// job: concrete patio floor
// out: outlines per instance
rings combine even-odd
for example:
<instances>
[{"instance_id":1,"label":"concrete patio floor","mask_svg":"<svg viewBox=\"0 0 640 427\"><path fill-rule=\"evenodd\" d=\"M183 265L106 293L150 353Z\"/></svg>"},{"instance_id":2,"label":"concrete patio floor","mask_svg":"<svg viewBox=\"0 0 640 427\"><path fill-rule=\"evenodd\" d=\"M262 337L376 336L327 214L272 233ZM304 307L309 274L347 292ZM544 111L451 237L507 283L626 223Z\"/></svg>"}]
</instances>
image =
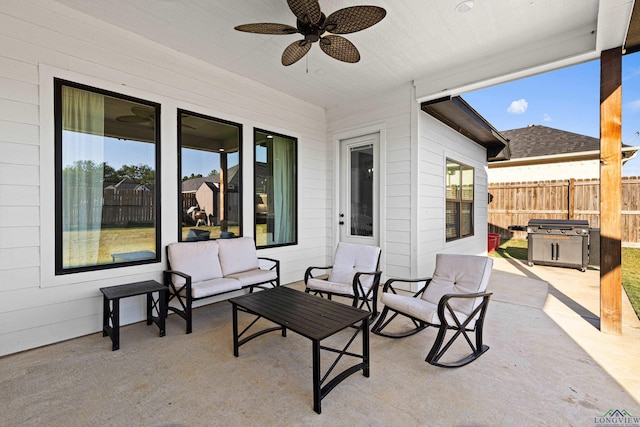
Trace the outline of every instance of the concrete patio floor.
<instances>
[{"instance_id":1,"label":"concrete patio floor","mask_svg":"<svg viewBox=\"0 0 640 427\"><path fill-rule=\"evenodd\" d=\"M311 342L292 332L285 338L273 333L261 337L242 347L238 359L232 355L231 306L227 301L196 309L193 334L184 335L184 322L174 315L168 317L167 336L158 338L157 328L143 322L121 327L121 349L112 353L110 341L100 333L0 358L0 400L2 404L1 426L70 426L245 426L250 425L413 426L485 426L508 425L529 426L552 425L594 426L608 410L623 410L640 417L640 324L625 296L623 336L604 335L597 330L599 307L599 272L539 266L529 267L519 261L496 259L489 289L493 292L485 326L485 342L492 348L474 363L458 369L436 368L423 361L436 333L429 329L406 339L394 340L371 335L371 377L354 374L336 387L322 402L322 415L312 411ZM330 339L338 342L346 337L343 332ZM301 289L300 282L290 286Z\"/></svg>"}]
</instances>

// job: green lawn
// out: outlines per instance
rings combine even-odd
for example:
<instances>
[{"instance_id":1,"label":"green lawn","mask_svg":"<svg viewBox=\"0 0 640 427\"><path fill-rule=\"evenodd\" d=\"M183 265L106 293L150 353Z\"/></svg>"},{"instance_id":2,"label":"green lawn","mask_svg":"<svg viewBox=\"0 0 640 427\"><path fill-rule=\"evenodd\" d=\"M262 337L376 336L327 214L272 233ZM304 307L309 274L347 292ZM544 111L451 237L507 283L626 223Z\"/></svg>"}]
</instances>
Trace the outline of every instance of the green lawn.
<instances>
[{"instance_id":1,"label":"green lawn","mask_svg":"<svg viewBox=\"0 0 640 427\"><path fill-rule=\"evenodd\" d=\"M640 248L622 248L622 284L637 315L640 319ZM527 241L522 239L510 239L506 240L501 240L501 244L497 250L489 254L491 257L523 260L527 260Z\"/></svg>"},{"instance_id":2,"label":"green lawn","mask_svg":"<svg viewBox=\"0 0 640 427\"><path fill-rule=\"evenodd\" d=\"M63 245L66 249L68 256L63 262L65 268L77 266L108 264L113 262L111 254L118 253L141 251L148 251L155 252L155 230L150 227L140 227L138 228L115 228L100 230L76 231L64 231L63 236Z\"/></svg>"},{"instance_id":3,"label":"green lawn","mask_svg":"<svg viewBox=\"0 0 640 427\"><path fill-rule=\"evenodd\" d=\"M640 248L622 248L622 278L623 286L632 304L637 315L640 319Z\"/></svg>"}]
</instances>

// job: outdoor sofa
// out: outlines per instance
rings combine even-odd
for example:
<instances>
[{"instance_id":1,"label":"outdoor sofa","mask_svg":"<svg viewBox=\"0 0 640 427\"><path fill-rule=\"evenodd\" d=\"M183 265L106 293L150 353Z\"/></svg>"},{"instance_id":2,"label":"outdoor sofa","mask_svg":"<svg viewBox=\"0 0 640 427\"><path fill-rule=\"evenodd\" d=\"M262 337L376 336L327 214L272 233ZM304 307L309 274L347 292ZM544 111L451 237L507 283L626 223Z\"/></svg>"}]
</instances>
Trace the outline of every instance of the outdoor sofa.
<instances>
[{"instance_id":1,"label":"outdoor sofa","mask_svg":"<svg viewBox=\"0 0 640 427\"><path fill-rule=\"evenodd\" d=\"M173 243L167 246L168 269L164 273L164 284L169 288L168 303L168 310L176 313L186 321L186 334L192 333L192 305L195 301L248 288L251 293L255 287L264 288L279 286L279 261L271 258L258 257L254 240L250 237L239 237L239 238Z\"/></svg>"}]
</instances>

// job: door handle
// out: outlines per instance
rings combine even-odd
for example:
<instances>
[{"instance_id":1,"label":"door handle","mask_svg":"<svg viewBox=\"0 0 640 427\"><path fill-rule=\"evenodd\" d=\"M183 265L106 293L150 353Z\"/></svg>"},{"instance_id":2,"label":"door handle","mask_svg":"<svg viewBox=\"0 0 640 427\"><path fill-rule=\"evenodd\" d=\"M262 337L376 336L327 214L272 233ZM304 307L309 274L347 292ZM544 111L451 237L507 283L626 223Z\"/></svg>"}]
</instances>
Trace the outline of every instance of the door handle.
<instances>
[{"instance_id":1,"label":"door handle","mask_svg":"<svg viewBox=\"0 0 640 427\"><path fill-rule=\"evenodd\" d=\"M344 225L344 221L339 221L339 225Z\"/></svg>"}]
</instances>

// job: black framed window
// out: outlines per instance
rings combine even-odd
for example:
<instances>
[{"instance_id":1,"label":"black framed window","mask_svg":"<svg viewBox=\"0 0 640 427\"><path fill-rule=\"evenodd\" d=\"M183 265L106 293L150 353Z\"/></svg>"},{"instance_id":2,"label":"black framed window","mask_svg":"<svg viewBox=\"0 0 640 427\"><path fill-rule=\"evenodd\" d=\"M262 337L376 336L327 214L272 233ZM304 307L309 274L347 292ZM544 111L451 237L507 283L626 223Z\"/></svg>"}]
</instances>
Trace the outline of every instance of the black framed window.
<instances>
[{"instance_id":1,"label":"black framed window","mask_svg":"<svg viewBox=\"0 0 640 427\"><path fill-rule=\"evenodd\" d=\"M242 176L241 165L242 125L183 110L178 110L178 143L180 188L179 200L180 218L179 241L191 241L233 237L242 235Z\"/></svg>"},{"instance_id":2,"label":"black framed window","mask_svg":"<svg viewBox=\"0 0 640 427\"><path fill-rule=\"evenodd\" d=\"M450 241L474 235L474 169L471 167L447 158L446 165L446 240Z\"/></svg>"},{"instance_id":3,"label":"black framed window","mask_svg":"<svg viewBox=\"0 0 640 427\"><path fill-rule=\"evenodd\" d=\"M55 150L55 185L56 197L55 220L56 275L160 261L160 187L160 131L159 126L160 104L59 79L54 79Z\"/></svg>"},{"instance_id":4,"label":"black framed window","mask_svg":"<svg viewBox=\"0 0 640 427\"><path fill-rule=\"evenodd\" d=\"M254 160L255 206L255 235L257 247L279 246L297 244L297 139L264 130L254 129L255 156Z\"/></svg>"}]
</instances>

